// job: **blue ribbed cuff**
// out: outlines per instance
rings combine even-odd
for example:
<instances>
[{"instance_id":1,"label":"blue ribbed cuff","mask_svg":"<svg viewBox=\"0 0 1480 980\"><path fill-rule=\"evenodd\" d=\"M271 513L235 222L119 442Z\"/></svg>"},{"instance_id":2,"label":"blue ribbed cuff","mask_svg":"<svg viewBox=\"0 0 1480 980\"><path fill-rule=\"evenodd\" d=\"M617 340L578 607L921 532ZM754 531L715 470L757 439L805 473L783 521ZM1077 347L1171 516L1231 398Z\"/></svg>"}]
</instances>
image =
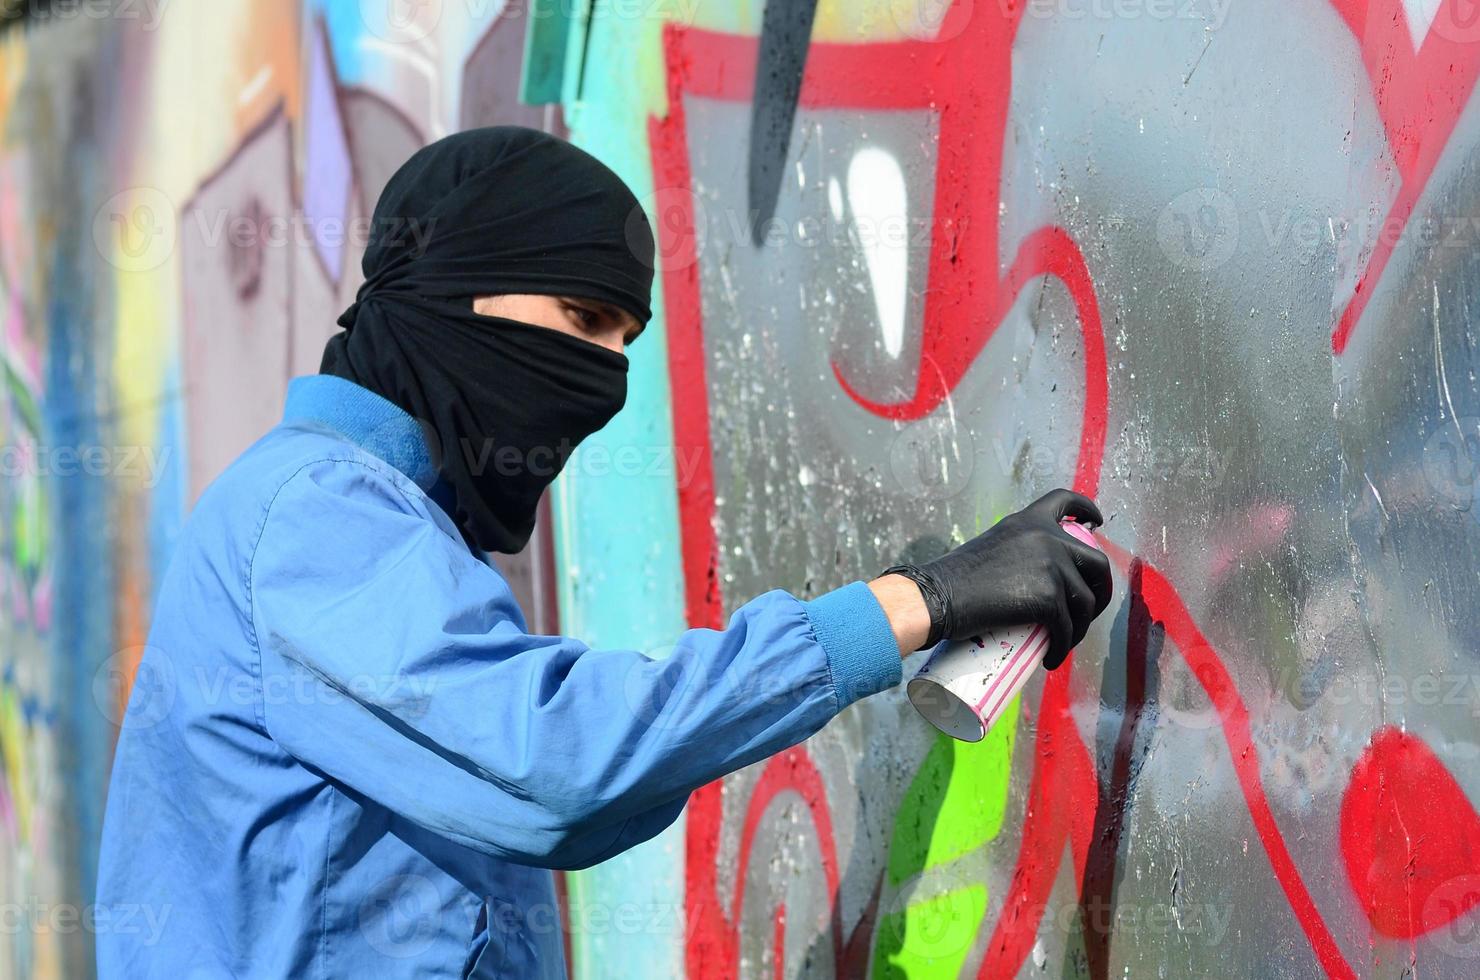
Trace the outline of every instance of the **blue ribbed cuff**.
<instances>
[{"instance_id":1,"label":"blue ribbed cuff","mask_svg":"<svg viewBox=\"0 0 1480 980\"><path fill-rule=\"evenodd\" d=\"M864 582L857 581L803 604L816 636L827 656L840 710L859 699L897 685L902 677L901 656L891 625L874 595Z\"/></svg>"}]
</instances>

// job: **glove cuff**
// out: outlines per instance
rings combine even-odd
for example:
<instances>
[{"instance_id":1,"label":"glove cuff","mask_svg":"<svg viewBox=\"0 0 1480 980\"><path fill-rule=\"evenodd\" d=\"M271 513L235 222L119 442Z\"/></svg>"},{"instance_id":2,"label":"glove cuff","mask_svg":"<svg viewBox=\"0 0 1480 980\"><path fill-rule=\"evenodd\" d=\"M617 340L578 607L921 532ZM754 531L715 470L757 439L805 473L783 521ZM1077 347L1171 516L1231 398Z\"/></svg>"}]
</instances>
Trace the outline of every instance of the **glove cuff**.
<instances>
[{"instance_id":1,"label":"glove cuff","mask_svg":"<svg viewBox=\"0 0 1480 980\"><path fill-rule=\"evenodd\" d=\"M917 649L927 649L937 644L943 637L947 615L947 607L945 596L932 576L918 566L911 564L899 564L886 569L880 575L899 574L914 581L920 589L930 616L931 624L928 636L924 644Z\"/></svg>"}]
</instances>

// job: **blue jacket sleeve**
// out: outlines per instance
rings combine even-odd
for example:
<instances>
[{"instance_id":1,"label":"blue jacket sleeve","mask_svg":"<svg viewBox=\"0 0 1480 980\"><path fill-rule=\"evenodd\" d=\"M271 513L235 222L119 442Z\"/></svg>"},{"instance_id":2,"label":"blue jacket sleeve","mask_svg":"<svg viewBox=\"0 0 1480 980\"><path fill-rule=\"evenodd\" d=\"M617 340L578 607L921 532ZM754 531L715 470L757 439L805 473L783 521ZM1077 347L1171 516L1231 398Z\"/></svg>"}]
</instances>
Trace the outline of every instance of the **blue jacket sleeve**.
<instances>
[{"instance_id":1,"label":"blue jacket sleeve","mask_svg":"<svg viewBox=\"0 0 1480 980\"><path fill-rule=\"evenodd\" d=\"M807 738L852 701L898 683L901 663L889 623L868 588L860 581L808 603L774 590L738 608L724 630L690 629L661 660L630 650L595 650L571 638L530 635L502 576L469 553L439 510L397 475L355 460L325 460L302 468L280 488L262 525L250 565L251 619L261 666L261 724L284 750L310 768L439 834L507 860L560 868L585 867L653 836L674 821L692 789Z\"/></svg>"}]
</instances>

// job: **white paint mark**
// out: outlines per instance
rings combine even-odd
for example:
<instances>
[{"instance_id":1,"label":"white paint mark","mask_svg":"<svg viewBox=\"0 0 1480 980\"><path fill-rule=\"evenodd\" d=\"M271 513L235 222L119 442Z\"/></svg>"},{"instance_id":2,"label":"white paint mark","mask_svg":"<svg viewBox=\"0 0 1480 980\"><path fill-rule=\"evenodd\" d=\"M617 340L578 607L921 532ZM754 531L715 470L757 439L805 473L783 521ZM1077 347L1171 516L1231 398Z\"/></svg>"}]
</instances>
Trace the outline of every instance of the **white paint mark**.
<instances>
[{"instance_id":1,"label":"white paint mark","mask_svg":"<svg viewBox=\"0 0 1480 980\"><path fill-rule=\"evenodd\" d=\"M1419 51L1431 28L1440 6L1445 0L1403 0L1406 21L1415 52Z\"/></svg>"},{"instance_id":2,"label":"white paint mark","mask_svg":"<svg viewBox=\"0 0 1480 980\"><path fill-rule=\"evenodd\" d=\"M875 300L884 348L891 357L898 357L902 350L908 273L908 222L906 188L902 169L892 154L874 147L865 147L854 155L849 164L847 178L848 202L863 250Z\"/></svg>"},{"instance_id":3,"label":"white paint mark","mask_svg":"<svg viewBox=\"0 0 1480 980\"><path fill-rule=\"evenodd\" d=\"M843 218L843 198L841 185L836 177L830 177L828 185L828 198L830 210L834 221L841 222Z\"/></svg>"},{"instance_id":4,"label":"white paint mark","mask_svg":"<svg viewBox=\"0 0 1480 980\"><path fill-rule=\"evenodd\" d=\"M1455 410L1447 378L1447 372L1445 368L1439 323L1440 315L1440 300L1436 281L1434 282L1432 316L1433 321L1436 371L1443 392L1449 415L1459 438L1459 446L1465 446L1464 433L1460 426L1459 418Z\"/></svg>"},{"instance_id":5,"label":"white paint mark","mask_svg":"<svg viewBox=\"0 0 1480 980\"><path fill-rule=\"evenodd\" d=\"M428 112L426 117L429 134L435 139L447 135L447 128L441 117L438 105L439 77L438 65L432 58L420 53L410 51L405 44L393 44L373 38L361 36L357 42L359 47L382 54L391 60L399 61L409 69L425 78L427 85Z\"/></svg>"},{"instance_id":6,"label":"white paint mark","mask_svg":"<svg viewBox=\"0 0 1480 980\"><path fill-rule=\"evenodd\" d=\"M268 64L262 66L258 71L245 85L238 96L238 106L244 106L255 100L266 87L273 74L272 66Z\"/></svg>"},{"instance_id":7,"label":"white paint mark","mask_svg":"<svg viewBox=\"0 0 1480 980\"><path fill-rule=\"evenodd\" d=\"M1363 475L1371 492L1379 507L1385 522L1390 520L1389 516L1379 492L1371 480L1369 475L1364 471Z\"/></svg>"}]
</instances>

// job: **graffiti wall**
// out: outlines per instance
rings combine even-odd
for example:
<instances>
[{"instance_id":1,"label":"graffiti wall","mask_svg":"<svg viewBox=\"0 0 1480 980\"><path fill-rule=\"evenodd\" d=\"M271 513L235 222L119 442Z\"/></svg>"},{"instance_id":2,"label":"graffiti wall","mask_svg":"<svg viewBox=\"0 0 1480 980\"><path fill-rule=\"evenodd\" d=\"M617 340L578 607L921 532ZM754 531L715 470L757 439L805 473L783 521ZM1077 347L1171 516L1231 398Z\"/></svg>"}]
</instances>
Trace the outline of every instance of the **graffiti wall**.
<instances>
[{"instance_id":1,"label":"graffiti wall","mask_svg":"<svg viewBox=\"0 0 1480 980\"><path fill-rule=\"evenodd\" d=\"M935 734L895 690L855 705L811 741L695 793L683 819L657 839L592 870L561 876L566 940L576 977L1471 977L1480 972L1480 342L1470 308L1480 309L1480 17L1466 0L819 0L115 0L52 6L0 40L0 432L0 977L86 977L98 930L150 927L100 917L90 903L111 744L147 635L154 585L200 489L279 416L288 378L309 371L357 286L366 217L393 169L417 146L463 127L512 122L563 133L608 161L636 188L660 234L657 316L634 348L628 408L585 446L552 492L535 547L506 564L533 624L661 656L684 627L720 625L747 598L777 586L808 597L966 538L1055 485L1097 496L1116 573L1117 600L1063 669L1037 677L986 741L966 745Z\"/></svg>"}]
</instances>

